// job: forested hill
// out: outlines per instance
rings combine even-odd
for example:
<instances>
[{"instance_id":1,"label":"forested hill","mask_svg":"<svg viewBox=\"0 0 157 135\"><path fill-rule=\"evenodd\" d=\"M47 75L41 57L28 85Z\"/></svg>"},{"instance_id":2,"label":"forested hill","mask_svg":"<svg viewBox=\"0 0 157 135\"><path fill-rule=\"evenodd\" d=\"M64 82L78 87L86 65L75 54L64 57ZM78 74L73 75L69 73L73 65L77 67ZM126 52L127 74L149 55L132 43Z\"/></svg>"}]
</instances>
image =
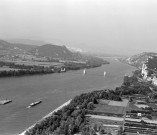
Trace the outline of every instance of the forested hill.
<instances>
[{"instance_id":1,"label":"forested hill","mask_svg":"<svg viewBox=\"0 0 157 135\"><path fill-rule=\"evenodd\" d=\"M55 58L70 59L76 59L81 58L81 55L78 53L74 53L70 51L70 50L65 47L67 46L59 46L50 44L46 44L46 45L39 46L28 51L31 53L31 54L41 56L46 56Z\"/></svg>"},{"instance_id":2,"label":"forested hill","mask_svg":"<svg viewBox=\"0 0 157 135\"><path fill-rule=\"evenodd\" d=\"M30 55L34 55L36 56L43 57L47 56L52 58L69 59L77 59L77 60L82 58L82 55L78 52L73 52L69 50L66 46L62 46L50 44L45 44L40 46L36 45L25 44L21 43L17 43L9 42L4 40L0 40L0 51L3 51L3 55L5 50L6 54L5 52L6 56L8 54L13 54L15 55L20 53L21 54L26 54L26 53Z\"/></svg>"},{"instance_id":3,"label":"forested hill","mask_svg":"<svg viewBox=\"0 0 157 135\"><path fill-rule=\"evenodd\" d=\"M56 45L52 44L45 44L40 46L36 45L25 44L21 43L11 43L4 40L0 40L0 50L1 58L4 60L8 59L11 60L14 58L15 61L17 56L18 60L20 59L23 60L23 56L26 56L28 57L31 58L33 57L38 58L47 58L48 60L52 60L52 59L56 61L62 60L62 62L65 61L70 61L68 62L75 61L82 62L89 64L90 66L94 64L95 66L95 64L100 66L102 64L106 64L109 62L102 60L102 59L92 55L89 55L85 53L81 53L80 51L76 50L74 51L65 46ZM26 59L26 57L25 57L25 61Z\"/></svg>"}]
</instances>

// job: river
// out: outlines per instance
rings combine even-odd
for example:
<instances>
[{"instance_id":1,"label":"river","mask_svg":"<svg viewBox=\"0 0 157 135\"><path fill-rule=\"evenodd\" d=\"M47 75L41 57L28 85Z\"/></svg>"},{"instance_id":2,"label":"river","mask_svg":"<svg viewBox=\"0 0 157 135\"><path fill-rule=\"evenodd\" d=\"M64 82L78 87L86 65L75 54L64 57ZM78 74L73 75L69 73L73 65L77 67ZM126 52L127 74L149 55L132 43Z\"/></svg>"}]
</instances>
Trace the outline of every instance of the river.
<instances>
[{"instance_id":1,"label":"river","mask_svg":"<svg viewBox=\"0 0 157 135\"><path fill-rule=\"evenodd\" d=\"M129 65L121 63L117 61L109 58L110 64L100 67L91 69L87 69L86 75L83 75L83 70L73 71L69 71L65 73L59 73L43 75L26 76L20 77L0 78L0 99L11 99L13 102L6 105L0 105L0 135L11 135L20 133L34 123L39 120L44 116L62 104L66 101L81 93L99 89L108 88L113 89L117 86L120 86L123 80L124 75L127 73L130 73L137 68L135 68ZM30 103L37 101L38 100L42 100L42 103L30 109L26 108ZM106 72L106 77L103 76L105 70Z\"/></svg>"}]
</instances>

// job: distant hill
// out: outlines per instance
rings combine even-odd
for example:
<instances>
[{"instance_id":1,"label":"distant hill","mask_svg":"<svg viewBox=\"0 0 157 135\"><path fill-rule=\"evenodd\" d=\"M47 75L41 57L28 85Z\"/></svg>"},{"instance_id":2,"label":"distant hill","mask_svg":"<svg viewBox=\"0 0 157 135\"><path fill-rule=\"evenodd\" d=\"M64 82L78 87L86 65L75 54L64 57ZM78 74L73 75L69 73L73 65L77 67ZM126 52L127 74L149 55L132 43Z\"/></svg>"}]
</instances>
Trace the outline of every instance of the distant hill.
<instances>
[{"instance_id":1,"label":"distant hill","mask_svg":"<svg viewBox=\"0 0 157 135\"><path fill-rule=\"evenodd\" d=\"M13 49L14 47L9 43L3 40L0 40L0 50L4 50Z\"/></svg>"},{"instance_id":2,"label":"distant hill","mask_svg":"<svg viewBox=\"0 0 157 135\"><path fill-rule=\"evenodd\" d=\"M40 40L24 39L19 39L11 38L9 39L4 39L5 41L16 44L20 44L33 45L39 46L42 45L47 44L47 42Z\"/></svg>"},{"instance_id":3,"label":"distant hill","mask_svg":"<svg viewBox=\"0 0 157 135\"><path fill-rule=\"evenodd\" d=\"M67 48L66 46L61 46L49 44L47 44L45 45L39 46L34 48L30 50L29 49L29 53L34 54L32 55L42 56L46 56L55 58L70 59L79 59L81 58L81 54L77 52L77 53L72 52L68 49Z\"/></svg>"},{"instance_id":4,"label":"distant hill","mask_svg":"<svg viewBox=\"0 0 157 135\"><path fill-rule=\"evenodd\" d=\"M142 66L146 61L149 57L157 55L157 53L151 52L144 52L136 55L130 56L132 57L127 57L119 60L121 61L129 64L139 68L142 68Z\"/></svg>"},{"instance_id":5,"label":"distant hill","mask_svg":"<svg viewBox=\"0 0 157 135\"><path fill-rule=\"evenodd\" d=\"M125 63L127 63L140 69L141 70L141 74L143 79L149 81L153 84L157 86L157 53L153 52L143 52L145 53L136 54L138 55L133 55L133 56L121 59L119 60Z\"/></svg>"},{"instance_id":6,"label":"distant hill","mask_svg":"<svg viewBox=\"0 0 157 135\"><path fill-rule=\"evenodd\" d=\"M7 50L11 49L12 51L15 50L21 50L26 51L31 49L37 46L24 44L16 43L12 43L2 40L0 40L0 50Z\"/></svg>"}]
</instances>

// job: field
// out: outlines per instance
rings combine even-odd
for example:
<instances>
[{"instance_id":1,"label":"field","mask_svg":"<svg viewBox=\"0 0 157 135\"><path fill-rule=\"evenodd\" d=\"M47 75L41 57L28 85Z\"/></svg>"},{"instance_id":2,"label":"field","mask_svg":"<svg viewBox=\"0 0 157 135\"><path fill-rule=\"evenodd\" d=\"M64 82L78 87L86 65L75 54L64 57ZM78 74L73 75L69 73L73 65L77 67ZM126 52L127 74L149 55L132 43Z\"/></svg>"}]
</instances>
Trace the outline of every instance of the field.
<instances>
[{"instance_id":1,"label":"field","mask_svg":"<svg viewBox=\"0 0 157 135\"><path fill-rule=\"evenodd\" d=\"M101 119L88 117L86 119L89 121L90 125L94 125L95 124L100 125L104 125L105 126L106 124L106 128L108 126L112 126L110 125L114 126L116 125L117 126L121 126L123 123L123 121L119 121L113 120L115 121L108 119ZM108 116L108 118L109 118L109 117Z\"/></svg>"},{"instance_id":2,"label":"field","mask_svg":"<svg viewBox=\"0 0 157 135\"><path fill-rule=\"evenodd\" d=\"M134 104L139 108L145 108L150 106L147 105L142 105Z\"/></svg>"},{"instance_id":3,"label":"field","mask_svg":"<svg viewBox=\"0 0 157 135\"><path fill-rule=\"evenodd\" d=\"M87 120L89 125L94 126L95 124L101 126L107 133L108 131L116 134L120 127L122 127L123 123L125 119L124 118L127 106L129 101L127 99L123 99L123 101L119 101L105 100L99 100L98 104L94 104L95 107L93 111L95 115L91 114L86 115L86 120Z\"/></svg>"},{"instance_id":4,"label":"field","mask_svg":"<svg viewBox=\"0 0 157 135\"><path fill-rule=\"evenodd\" d=\"M106 100L99 100L99 104L105 104L111 106L115 106L126 107L129 101L127 100L129 99L123 99L122 101L118 101Z\"/></svg>"},{"instance_id":5,"label":"field","mask_svg":"<svg viewBox=\"0 0 157 135\"><path fill-rule=\"evenodd\" d=\"M131 103L129 105L129 108L127 108L127 111L136 110L138 111L139 109L139 111L143 109L138 108L138 107Z\"/></svg>"},{"instance_id":6,"label":"field","mask_svg":"<svg viewBox=\"0 0 157 135\"><path fill-rule=\"evenodd\" d=\"M8 67L0 67L0 72L2 71L6 71L15 70L19 70L17 69L10 68Z\"/></svg>"},{"instance_id":7,"label":"field","mask_svg":"<svg viewBox=\"0 0 157 135\"><path fill-rule=\"evenodd\" d=\"M42 66L46 67L55 66L62 66L63 64L64 63L50 62L46 62L32 61L24 61L20 60L16 61L6 60L6 62L13 62L18 65L22 65L31 66L35 66L33 65L38 66Z\"/></svg>"},{"instance_id":8,"label":"field","mask_svg":"<svg viewBox=\"0 0 157 135\"><path fill-rule=\"evenodd\" d=\"M142 100L134 99L134 101L129 103L130 102L126 99L122 99L124 100L121 102L117 101L105 100L99 100L98 104L94 104L95 108L94 107L93 113L86 115L86 119L89 125L93 126L97 125L104 129L106 133L108 131L112 133L114 132L116 133L120 128L124 126L125 130L125 132L129 135L133 134L131 133L136 133L137 135L138 130L142 135L145 131L148 135L151 132L157 133L156 130L151 127L144 127L147 125L142 125L141 123L141 119L145 122L150 126L157 124L157 119L153 118L154 119L148 119L145 115L142 117L138 116L138 110L139 111L143 111L141 107L146 107L151 106L151 107L156 109L157 107L157 105L156 104L148 103L145 102L145 99ZM126 111L130 111L133 110L137 111L137 112L127 112L126 114ZM125 125L126 123L131 125ZM148 128L151 131L147 131Z\"/></svg>"},{"instance_id":9,"label":"field","mask_svg":"<svg viewBox=\"0 0 157 135\"><path fill-rule=\"evenodd\" d=\"M123 118L117 117L107 116L93 115L86 115L86 116L91 118L105 120L118 121L123 121L125 119Z\"/></svg>"},{"instance_id":10,"label":"field","mask_svg":"<svg viewBox=\"0 0 157 135\"><path fill-rule=\"evenodd\" d=\"M117 101L105 100L101 100L100 99L99 104L95 104L95 107L94 112L104 113L119 114L124 114L125 112L125 108L126 108L128 104L128 100L127 99L123 99L123 101Z\"/></svg>"},{"instance_id":11,"label":"field","mask_svg":"<svg viewBox=\"0 0 157 135\"><path fill-rule=\"evenodd\" d=\"M96 108L94 110L94 112L106 113L117 114L124 114L125 112L125 107L118 106L114 106L106 105L99 104L95 105Z\"/></svg>"},{"instance_id":12,"label":"field","mask_svg":"<svg viewBox=\"0 0 157 135\"><path fill-rule=\"evenodd\" d=\"M35 65L38 66L42 66L46 67L55 66L62 65L62 63L50 62L40 62L34 61L36 62L30 61L16 61L15 64L20 65L33 65L31 66Z\"/></svg>"}]
</instances>

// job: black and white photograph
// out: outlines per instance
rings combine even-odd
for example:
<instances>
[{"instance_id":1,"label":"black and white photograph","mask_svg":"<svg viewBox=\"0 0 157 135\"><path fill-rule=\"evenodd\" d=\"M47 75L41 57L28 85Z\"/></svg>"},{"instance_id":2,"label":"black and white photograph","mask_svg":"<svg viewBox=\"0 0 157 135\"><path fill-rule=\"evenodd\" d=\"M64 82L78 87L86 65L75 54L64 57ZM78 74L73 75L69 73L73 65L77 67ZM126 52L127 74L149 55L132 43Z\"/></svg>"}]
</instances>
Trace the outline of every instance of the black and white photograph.
<instances>
[{"instance_id":1,"label":"black and white photograph","mask_svg":"<svg viewBox=\"0 0 157 135\"><path fill-rule=\"evenodd\" d=\"M157 0L0 0L0 135L157 135Z\"/></svg>"}]
</instances>

